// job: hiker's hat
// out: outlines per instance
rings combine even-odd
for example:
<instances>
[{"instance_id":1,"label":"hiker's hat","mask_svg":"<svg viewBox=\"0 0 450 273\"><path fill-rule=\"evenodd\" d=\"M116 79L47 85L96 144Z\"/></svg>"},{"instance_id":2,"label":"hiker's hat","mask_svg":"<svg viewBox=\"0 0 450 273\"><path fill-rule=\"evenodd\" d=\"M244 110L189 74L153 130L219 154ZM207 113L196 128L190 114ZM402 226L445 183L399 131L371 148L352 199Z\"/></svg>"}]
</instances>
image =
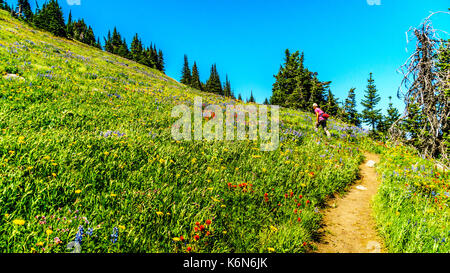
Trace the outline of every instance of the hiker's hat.
<instances>
[{"instance_id":1,"label":"hiker's hat","mask_svg":"<svg viewBox=\"0 0 450 273\"><path fill-rule=\"evenodd\" d=\"M318 107L318 105L319 104L315 103L314 102L313 107Z\"/></svg>"}]
</instances>

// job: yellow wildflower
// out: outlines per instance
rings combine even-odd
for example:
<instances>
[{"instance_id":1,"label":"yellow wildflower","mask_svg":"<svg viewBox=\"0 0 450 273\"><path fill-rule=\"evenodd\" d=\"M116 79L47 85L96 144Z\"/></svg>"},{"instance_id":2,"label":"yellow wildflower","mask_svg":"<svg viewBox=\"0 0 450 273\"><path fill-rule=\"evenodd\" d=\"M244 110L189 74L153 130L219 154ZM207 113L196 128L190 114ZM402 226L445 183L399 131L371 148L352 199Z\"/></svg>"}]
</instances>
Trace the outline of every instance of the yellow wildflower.
<instances>
[{"instance_id":1,"label":"yellow wildflower","mask_svg":"<svg viewBox=\"0 0 450 273\"><path fill-rule=\"evenodd\" d=\"M79 190L75 190L75 193L78 194L82 192L82 191L78 189Z\"/></svg>"},{"instance_id":2,"label":"yellow wildflower","mask_svg":"<svg viewBox=\"0 0 450 273\"><path fill-rule=\"evenodd\" d=\"M46 233L48 236L52 234L54 232L50 229L48 229L47 228Z\"/></svg>"},{"instance_id":3,"label":"yellow wildflower","mask_svg":"<svg viewBox=\"0 0 450 273\"><path fill-rule=\"evenodd\" d=\"M12 221L14 224L19 225L21 226L25 224L25 220L20 219L16 219Z\"/></svg>"},{"instance_id":4,"label":"yellow wildflower","mask_svg":"<svg viewBox=\"0 0 450 273\"><path fill-rule=\"evenodd\" d=\"M268 247L268 251L271 252L275 252L275 249L270 247Z\"/></svg>"},{"instance_id":5,"label":"yellow wildflower","mask_svg":"<svg viewBox=\"0 0 450 273\"><path fill-rule=\"evenodd\" d=\"M275 227L273 226L272 226L270 226L270 229L275 232L279 230Z\"/></svg>"},{"instance_id":6,"label":"yellow wildflower","mask_svg":"<svg viewBox=\"0 0 450 273\"><path fill-rule=\"evenodd\" d=\"M159 211L155 213L159 216L161 216L165 213Z\"/></svg>"},{"instance_id":7,"label":"yellow wildflower","mask_svg":"<svg viewBox=\"0 0 450 273\"><path fill-rule=\"evenodd\" d=\"M125 230L125 226L121 225L118 225L119 228L123 230Z\"/></svg>"}]
</instances>

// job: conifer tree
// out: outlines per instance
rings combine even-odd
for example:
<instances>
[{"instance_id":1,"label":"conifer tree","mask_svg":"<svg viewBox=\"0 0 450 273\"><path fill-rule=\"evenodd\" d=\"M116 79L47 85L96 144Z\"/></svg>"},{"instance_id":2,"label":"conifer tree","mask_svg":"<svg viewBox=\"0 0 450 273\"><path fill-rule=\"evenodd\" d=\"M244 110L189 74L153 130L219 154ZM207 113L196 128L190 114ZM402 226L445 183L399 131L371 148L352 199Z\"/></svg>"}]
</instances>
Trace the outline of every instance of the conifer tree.
<instances>
[{"instance_id":1,"label":"conifer tree","mask_svg":"<svg viewBox=\"0 0 450 273\"><path fill-rule=\"evenodd\" d=\"M132 60L133 60L140 63L143 62L144 54L143 50L143 46L142 42L137 33L136 33L131 44L131 48L130 46Z\"/></svg>"},{"instance_id":2,"label":"conifer tree","mask_svg":"<svg viewBox=\"0 0 450 273\"><path fill-rule=\"evenodd\" d=\"M206 91L214 93L219 95L223 95L223 93L222 82L221 84L219 73L218 75L216 64L213 64L211 68L210 76L206 84Z\"/></svg>"},{"instance_id":3,"label":"conifer tree","mask_svg":"<svg viewBox=\"0 0 450 273\"><path fill-rule=\"evenodd\" d=\"M182 70L182 76L180 82L183 84L190 86L192 81L192 77L191 72L188 61L188 59L187 55L184 55L184 64Z\"/></svg>"},{"instance_id":4,"label":"conifer tree","mask_svg":"<svg viewBox=\"0 0 450 273\"><path fill-rule=\"evenodd\" d=\"M329 115L336 116L338 115L339 109L338 101L334 96L334 95L329 88L328 90L327 101L325 107L324 107L326 111Z\"/></svg>"},{"instance_id":5,"label":"conifer tree","mask_svg":"<svg viewBox=\"0 0 450 273\"><path fill-rule=\"evenodd\" d=\"M224 96L229 97L233 96L232 95L231 86L231 84L228 78L228 75L226 75L226 79L223 91L224 95Z\"/></svg>"},{"instance_id":6,"label":"conifer tree","mask_svg":"<svg viewBox=\"0 0 450 273\"><path fill-rule=\"evenodd\" d=\"M107 38L104 38L105 42L105 51L112 53L114 53L114 48L112 44L112 38L111 33L109 30L108 33Z\"/></svg>"},{"instance_id":7,"label":"conifer tree","mask_svg":"<svg viewBox=\"0 0 450 273\"><path fill-rule=\"evenodd\" d=\"M47 3L44 3L41 10L39 10L39 13L34 16L35 20L33 20L35 26L42 29L50 32L56 36L66 37L66 28L61 7L59 5L57 0L51 0Z\"/></svg>"},{"instance_id":8,"label":"conifer tree","mask_svg":"<svg viewBox=\"0 0 450 273\"><path fill-rule=\"evenodd\" d=\"M240 93L238 95L238 100L241 101L242 101L242 97Z\"/></svg>"},{"instance_id":9,"label":"conifer tree","mask_svg":"<svg viewBox=\"0 0 450 273\"><path fill-rule=\"evenodd\" d=\"M266 97L263 104L265 105L269 105L269 102L267 98Z\"/></svg>"},{"instance_id":10,"label":"conifer tree","mask_svg":"<svg viewBox=\"0 0 450 273\"><path fill-rule=\"evenodd\" d=\"M192 68L192 74L191 83L191 87L192 87L198 90L202 90L202 87L199 74L198 68L196 62L194 62L194 64Z\"/></svg>"},{"instance_id":11,"label":"conifer tree","mask_svg":"<svg viewBox=\"0 0 450 273\"><path fill-rule=\"evenodd\" d=\"M251 94L250 97L247 101L247 102L254 103L256 102L252 92L251 90Z\"/></svg>"},{"instance_id":12,"label":"conifer tree","mask_svg":"<svg viewBox=\"0 0 450 273\"><path fill-rule=\"evenodd\" d=\"M164 58L162 50L159 50L158 55L158 59L156 68L160 71L164 73L165 73L165 67Z\"/></svg>"},{"instance_id":13,"label":"conifer tree","mask_svg":"<svg viewBox=\"0 0 450 273\"><path fill-rule=\"evenodd\" d=\"M377 125L381 118L381 110L377 109L376 108L381 99L378 94L376 87L375 82L372 76L374 74L370 73L370 78L369 76L366 92L363 99L361 103L364 108L362 114L362 118L365 123L371 126L373 136L376 132Z\"/></svg>"},{"instance_id":14,"label":"conifer tree","mask_svg":"<svg viewBox=\"0 0 450 273\"><path fill-rule=\"evenodd\" d=\"M394 107L393 106L392 102L392 98L393 97L389 96L389 101L390 101L388 106L386 119L385 120L385 124L387 128L387 130L400 118L400 114L398 110Z\"/></svg>"},{"instance_id":15,"label":"conifer tree","mask_svg":"<svg viewBox=\"0 0 450 273\"><path fill-rule=\"evenodd\" d=\"M72 15L71 11L69 12L68 21L66 27L67 37L72 38L73 38L73 28Z\"/></svg>"},{"instance_id":16,"label":"conifer tree","mask_svg":"<svg viewBox=\"0 0 450 273\"><path fill-rule=\"evenodd\" d=\"M30 4L28 0L18 0L18 7L20 8L22 17L23 17L25 21L30 22L32 22L33 16L33 12L32 12Z\"/></svg>"},{"instance_id":17,"label":"conifer tree","mask_svg":"<svg viewBox=\"0 0 450 273\"><path fill-rule=\"evenodd\" d=\"M356 126L360 125L359 115L356 109L356 99L355 88L351 88L346 99L344 103L345 118L344 117L345 121Z\"/></svg>"}]
</instances>

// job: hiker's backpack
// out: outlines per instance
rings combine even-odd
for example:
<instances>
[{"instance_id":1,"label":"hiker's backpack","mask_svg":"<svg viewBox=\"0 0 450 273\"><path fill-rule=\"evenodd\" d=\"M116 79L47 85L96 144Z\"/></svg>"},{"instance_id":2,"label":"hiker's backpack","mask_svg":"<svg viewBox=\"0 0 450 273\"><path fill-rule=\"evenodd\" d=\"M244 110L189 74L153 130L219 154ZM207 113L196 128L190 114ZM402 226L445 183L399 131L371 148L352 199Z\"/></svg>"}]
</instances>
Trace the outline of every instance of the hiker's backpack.
<instances>
[{"instance_id":1,"label":"hiker's backpack","mask_svg":"<svg viewBox=\"0 0 450 273\"><path fill-rule=\"evenodd\" d=\"M330 116L328 114L324 113L323 112L322 116L324 119L328 119Z\"/></svg>"}]
</instances>

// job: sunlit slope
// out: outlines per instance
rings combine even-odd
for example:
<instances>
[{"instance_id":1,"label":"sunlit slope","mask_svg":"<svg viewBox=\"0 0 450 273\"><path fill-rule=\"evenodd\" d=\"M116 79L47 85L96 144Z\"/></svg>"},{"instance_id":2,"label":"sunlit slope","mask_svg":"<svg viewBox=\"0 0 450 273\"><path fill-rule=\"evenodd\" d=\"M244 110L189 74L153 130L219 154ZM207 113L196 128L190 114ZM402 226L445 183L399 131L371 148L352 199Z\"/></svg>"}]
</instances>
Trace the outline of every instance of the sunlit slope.
<instances>
[{"instance_id":1,"label":"sunlit slope","mask_svg":"<svg viewBox=\"0 0 450 273\"><path fill-rule=\"evenodd\" d=\"M36 30L0 11L0 71L4 76L0 80L0 252L66 252L68 242L77 241L85 252L304 252L311 248L313 233L319 228L321 215L319 209L327 195L344 188L356 178L361 157L358 146L364 139L362 132L336 121L330 121L333 140L326 140L321 133L314 133L312 114L281 109L280 147L272 152L261 152L259 143L254 141L174 141L171 136L171 128L176 119L170 117L173 106L181 103L192 107L195 96L201 96L205 104L217 104L223 108L236 101L190 89L157 71L77 42L56 38L47 33Z\"/></svg>"}]
</instances>

